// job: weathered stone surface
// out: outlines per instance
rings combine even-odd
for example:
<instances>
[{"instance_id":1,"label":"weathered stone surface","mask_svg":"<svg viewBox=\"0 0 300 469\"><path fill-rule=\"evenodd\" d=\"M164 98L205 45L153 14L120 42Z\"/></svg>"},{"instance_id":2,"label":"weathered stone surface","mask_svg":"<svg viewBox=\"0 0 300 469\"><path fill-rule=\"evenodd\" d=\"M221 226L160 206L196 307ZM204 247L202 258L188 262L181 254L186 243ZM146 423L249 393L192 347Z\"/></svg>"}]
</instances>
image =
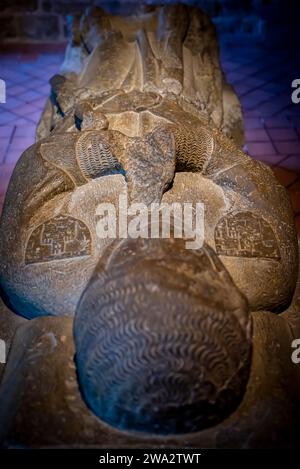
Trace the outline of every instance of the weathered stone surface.
<instances>
[{"instance_id":1,"label":"weathered stone surface","mask_svg":"<svg viewBox=\"0 0 300 469\"><path fill-rule=\"evenodd\" d=\"M13 338L16 331L19 326L27 322L27 320L18 315L14 314L4 303L0 297L0 340L4 341L5 357L5 361L7 361L8 356ZM0 363L0 381L1 383L2 374L5 368L5 363Z\"/></svg>"},{"instance_id":2,"label":"weathered stone surface","mask_svg":"<svg viewBox=\"0 0 300 469\"><path fill-rule=\"evenodd\" d=\"M251 344L251 322L246 301L233 284L230 277L208 245L196 252L188 251L183 240L160 240L140 239L121 242L97 267L77 309L74 328L78 374L88 405L101 419L121 429L161 434L191 433L213 425L221 421L235 409L244 393L250 366Z\"/></svg>"},{"instance_id":3,"label":"weathered stone surface","mask_svg":"<svg viewBox=\"0 0 300 469\"><path fill-rule=\"evenodd\" d=\"M218 245L219 239L215 237L219 224L235 215L242 216L251 213L251 218L256 217L264 223L270 223L274 234L273 243L275 253L273 258L265 258L262 252L250 258L246 252L239 254L238 249L229 256L219 252L220 257L238 287L248 299L251 310L284 310L289 304L294 291L297 272L297 263L295 254L297 250L294 226L292 222L293 217L288 199L282 196L286 191L275 183L277 195L273 191L272 196L276 197L274 209L274 218L270 217L271 213L268 208L268 202L261 199L260 204L253 208L257 196L254 192L250 196L244 197L241 192L235 192L233 189L236 167L228 170L228 184L219 185L215 178L210 179L198 173L176 173L172 188L163 195L163 202L173 203L188 200L194 204L202 200L205 206L205 222L204 229L206 242L218 252ZM261 181L261 193L268 193L269 184L273 184L273 177L266 167L264 171L266 179ZM249 230L244 232L242 240L248 246L257 241L255 232ZM243 175L240 179L241 189L252 179L245 176L244 170L241 165L241 171ZM230 233L231 240L236 238L236 234ZM233 171L233 179L229 175L229 171ZM290 226L288 230L284 230L284 226ZM234 212L229 208L235 206ZM218 170L222 175L227 173ZM281 282L284 276L286 282ZM253 162L249 159L250 167ZM278 258L278 251L282 257ZM248 166L248 158L245 162ZM254 166L257 164L253 161Z\"/></svg>"},{"instance_id":4,"label":"weathered stone surface","mask_svg":"<svg viewBox=\"0 0 300 469\"><path fill-rule=\"evenodd\" d=\"M31 320L17 328L0 391L5 406L0 410L0 439L4 445L45 446L57 445L186 446L226 447L294 446L300 376L290 360L291 339L300 334L298 296L295 292L298 270L298 250L292 211L285 189L276 181L270 169L241 152L242 130L240 105L231 88L226 83L220 67L215 32L206 14L182 6L145 9L133 18L119 18L93 8L75 25L61 73L51 80L52 91L37 132L37 142L23 154L16 167L7 194L0 226L0 286L11 309ZM117 208L120 195L149 211L153 202L205 204L204 246L188 250L184 239L176 239L175 227L168 239L125 239L98 236L99 204L105 202ZM281 435L283 426L291 439ZM266 435L272 424L272 438ZM254 319L254 337L250 331Z\"/></svg>"},{"instance_id":5,"label":"weathered stone surface","mask_svg":"<svg viewBox=\"0 0 300 469\"><path fill-rule=\"evenodd\" d=\"M0 407L0 431L2 447L51 447L148 448L180 448L185 447L204 448L298 448L299 399L299 372L297 366L286 366L290 361L290 343L293 337L284 317L265 312L253 313L253 351L250 375L242 403L227 419L211 428L199 432L183 435L158 436L120 431L97 418L88 408L82 399L78 385L74 361L74 350L71 318L37 318L19 329L0 390L0 399L6 405ZM298 318L298 329L294 331L299 338L300 331Z\"/></svg>"}]
</instances>

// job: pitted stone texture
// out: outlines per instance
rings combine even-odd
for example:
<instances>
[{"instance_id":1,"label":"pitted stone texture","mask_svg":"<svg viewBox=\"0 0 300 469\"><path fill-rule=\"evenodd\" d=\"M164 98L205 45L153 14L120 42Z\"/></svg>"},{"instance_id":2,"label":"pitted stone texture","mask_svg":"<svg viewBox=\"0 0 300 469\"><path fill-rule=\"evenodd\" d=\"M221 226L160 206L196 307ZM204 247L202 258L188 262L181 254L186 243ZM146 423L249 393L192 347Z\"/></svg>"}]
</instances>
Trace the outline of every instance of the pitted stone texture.
<instances>
[{"instance_id":1,"label":"pitted stone texture","mask_svg":"<svg viewBox=\"0 0 300 469\"><path fill-rule=\"evenodd\" d=\"M1 243L1 285L14 308L20 314L31 317L42 315L73 315L80 297L94 269L103 250L112 240L99 238L96 233L97 216L96 211L99 203L103 201L117 205L120 194L127 194L124 177L120 175L109 176L91 181L76 187L68 179L49 172L43 174L43 167L37 159L35 184L31 187L24 181L23 192L15 199L16 187L19 183L19 177L13 178L7 197L1 222L3 227L7 224L7 215L13 223L12 235ZM41 252L34 254L32 246L34 232L40 239L49 223L53 226L51 233L52 255L47 247L47 255L43 260ZM30 154L28 152L18 165L21 174L32 171ZM70 233L61 230L63 220L71 220L71 225L63 224L75 230ZM17 227L21 216L24 224L21 233ZM45 178L41 186L38 181L41 176ZM63 191L73 185L73 190ZM54 246L57 241L61 246ZM69 235L73 240L68 241ZM27 264L25 263L27 251Z\"/></svg>"},{"instance_id":2,"label":"pitted stone texture","mask_svg":"<svg viewBox=\"0 0 300 469\"><path fill-rule=\"evenodd\" d=\"M255 190L247 192L243 195L243 187L247 187L253 176L246 171L247 166L251 169L251 160L246 158L243 164L243 158L240 165L233 166L223 158L224 164L228 169L224 171L220 169L215 170L218 177L208 178L199 173L188 173L184 172L176 173L172 187L163 196L162 201L170 204L178 202L183 203L188 200L195 207L198 202L204 203L204 240L217 251L218 247L218 240L215 235L218 226L224 219L232 217L232 210L234 206L235 213L251 213L251 219L259 220L263 219L268 226L268 230L263 239L265 243L272 233L272 257L264 256L262 252L256 252L252 257L243 251L231 253L218 252L221 259L238 287L248 299L251 310L283 310L289 305L294 291L297 274L297 262L296 258L297 244L295 229L292 220L292 212L284 189L279 186L268 171L265 176L265 181L260 181L261 187L257 186ZM249 247L255 241L253 231L245 230L242 240ZM236 172L240 174L237 180L240 186L240 191L233 187ZM221 175L228 180L228 184L218 184L218 179ZM194 214L193 222L196 227L196 218ZM269 186L273 186L273 191L268 191ZM272 197L275 204L269 202ZM235 233L229 233L234 238ZM281 282L284 276L286 282ZM233 171L233 178L229 175Z\"/></svg>"},{"instance_id":3,"label":"pitted stone texture","mask_svg":"<svg viewBox=\"0 0 300 469\"><path fill-rule=\"evenodd\" d=\"M87 403L101 419L120 429L162 434L190 433L206 428L220 421L234 410L243 395L251 362L251 322L246 301L233 284L230 277L213 251L206 246L197 251L188 251L183 240L140 240L122 241L108 257L105 269L102 261L96 269L77 309L74 329L79 380Z\"/></svg>"},{"instance_id":4,"label":"pitted stone texture","mask_svg":"<svg viewBox=\"0 0 300 469\"><path fill-rule=\"evenodd\" d=\"M81 22L73 25L73 37L81 38L81 42L70 42L62 69L67 79L57 87L54 82L53 90L55 95L54 107L65 114L83 98L97 97L112 91L116 91L152 93L161 96L170 97L178 102L183 108L189 107L194 114L206 117L211 124L224 131L226 135L231 136L240 147L243 142L243 130L241 109L237 98L233 90L226 82L220 64L215 30L208 16L198 9L184 5L169 5L146 10L138 16L128 17L121 17L110 15L100 8L88 9ZM43 116L37 133L41 135L41 128L52 130L59 122L58 114L47 114Z\"/></svg>"},{"instance_id":5,"label":"pitted stone texture","mask_svg":"<svg viewBox=\"0 0 300 469\"><path fill-rule=\"evenodd\" d=\"M4 360L0 364L0 382L5 368L14 335L18 327L27 322L26 319L14 313L6 306L0 297L0 340L3 341L2 348L2 352L4 352Z\"/></svg>"},{"instance_id":6,"label":"pitted stone texture","mask_svg":"<svg viewBox=\"0 0 300 469\"><path fill-rule=\"evenodd\" d=\"M1 447L52 448L77 447L90 448L202 448L298 448L299 408L297 404L300 383L297 366L286 366L290 361L290 344L293 337L287 321L282 317L265 312L253 314L254 331L253 342L253 355L249 379L243 401L236 410L220 424L199 432L175 436L159 436L121 431L108 425L96 417L88 408L80 395L74 363L74 351L72 321L67 318L37 318L18 329L0 389L0 399L5 405L0 406L0 437ZM262 400L262 395L269 398Z\"/></svg>"},{"instance_id":7,"label":"pitted stone texture","mask_svg":"<svg viewBox=\"0 0 300 469\"><path fill-rule=\"evenodd\" d=\"M256 216L249 212L238 212L233 214L229 214L220 220L215 230L215 241L217 254L228 256L261 258L274 259L280 260L280 253L276 239L273 231L269 224L262 218Z\"/></svg>"},{"instance_id":8,"label":"pitted stone texture","mask_svg":"<svg viewBox=\"0 0 300 469\"><path fill-rule=\"evenodd\" d=\"M7 301L18 314L35 319L23 328L18 328L0 392L4 402L1 429L3 441L32 445L71 444L105 444L118 434L113 444L162 444L218 446L236 445L257 446L264 406L255 405L275 390L274 407L282 414L272 420L272 440L286 443L281 424L289 431L299 419L295 407L299 392L299 375L290 364L291 331L298 331L296 314L279 317L265 311L282 312L289 305L295 290L297 275L297 243L291 208L284 189L276 182L270 170L241 152L240 107L224 80L219 64L216 37L210 21L200 12L179 6L145 11L133 20L113 18L100 10L90 10L76 27L64 63L64 76L52 80L52 96L46 107L38 131L39 141L24 153L17 165L9 187L0 226L0 284ZM183 251L177 242L156 240L154 252L139 249L139 241L119 259L117 243L97 237L97 206L102 202L117 204L120 194L148 205L153 201L205 202L206 206L205 241L220 257L213 252L204 263L198 252ZM71 320L61 316L73 316L81 296L85 290L97 265L95 285L105 279L92 295L96 308L77 308L75 333L82 397L77 387L66 383L70 374L75 379L74 368L67 370L74 353L71 337ZM238 214L247 214L247 229L226 230L226 247L231 236L236 250L222 249L215 229ZM149 431L149 439L114 430L86 409L87 402L97 415L120 429ZM110 375L103 358L112 343L119 369ZM248 308L258 324L253 338L257 353L250 362L251 341ZM109 394L99 375L116 384L116 405ZM134 338L134 359L122 352L128 347L128 338ZM155 437L154 433L175 433L181 431L187 434L176 438ZM158 373L153 379L142 366L144 358ZM239 310L227 305L237 298L247 298ZM71 419L65 397L76 402ZM282 410L287 402L291 425L286 422ZM107 330L108 342L96 340ZM241 231L244 239L242 248L236 244ZM148 413L140 418L138 403ZM52 401L44 415L46 397ZM158 397L163 390L166 404ZM107 263L105 248L111 249ZM275 361L275 372L267 376ZM16 363L24 372L16 374ZM56 386L53 379L62 371ZM48 246L46 255L38 249ZM173 248L161 251L162 244ZM263 425L269 429L268 415ZM160 332L163 340L154 342ZM48 431L50 421L53 425L53 433ZM31 254L26 257L29 240ZM135 385L141 375L144 382ZM285 390L288 378L292 384ZM107 327L115 320L115 328ZM49 315L62 317L38 318Z\"/></svg>"},{"instance_id":9,"label":"pitted stone texture","mask_svg":"<svg viewBox=\"0 0 300 469\"><path fill-rule=\"evenodd\" d=\"M91 236L89 230L83 222L77 219L68 216L60 215L49 220L35 229L31 234L26 247L25 260L25 264L48 262L65 259L79 257L90 256L92 251L91 240Z\"/></svg>"}]
</instances>

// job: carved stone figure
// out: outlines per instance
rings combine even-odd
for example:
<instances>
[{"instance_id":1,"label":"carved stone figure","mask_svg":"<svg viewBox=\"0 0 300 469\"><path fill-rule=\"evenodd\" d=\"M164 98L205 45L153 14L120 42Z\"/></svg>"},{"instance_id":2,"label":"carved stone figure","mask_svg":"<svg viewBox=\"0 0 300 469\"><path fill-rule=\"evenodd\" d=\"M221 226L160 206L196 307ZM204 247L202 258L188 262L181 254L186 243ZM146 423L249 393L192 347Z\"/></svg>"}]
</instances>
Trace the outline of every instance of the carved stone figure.
<instances>
[{"instance_id":1,"label":"carved stone figure","mask_svg":"<svg viewBox=\"0 0 300 469\"><path fill-rule=\"evenodd\" d=\"M99 9L90 9L74 27L61 73L51 80L52 91L37 130L37 142L23 154L16 167L7 194L0 226L0 283L3 301L0 319L0 331L11 346L0 387L0 439L3 446L19 445L27 447L82 445L138 447L152 446L229 447L296 446L296 428L299 423L300 370L291 361L291 342L300 335L297 237L291 208L285 189L276 181L271 170L242 152L243 131L240 104L221 71L215 31L208 17L199 10L181 5L148 9L136 16L114 17ZM203 203L205 207L204 246L191 250L173 232L168 239L101 238L97 235L98 207L103 201L117 206L120 195L149 209L153 203Z\"/></svg>"}]
</instances>

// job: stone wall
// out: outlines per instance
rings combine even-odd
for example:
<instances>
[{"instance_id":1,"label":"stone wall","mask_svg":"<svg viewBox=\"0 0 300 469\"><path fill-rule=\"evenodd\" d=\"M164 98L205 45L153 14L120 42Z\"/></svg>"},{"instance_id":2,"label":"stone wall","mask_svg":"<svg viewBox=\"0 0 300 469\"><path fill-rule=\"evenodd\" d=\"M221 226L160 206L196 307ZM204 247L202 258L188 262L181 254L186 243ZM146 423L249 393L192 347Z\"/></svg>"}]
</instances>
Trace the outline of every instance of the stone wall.
<instances>
[{"instance_id":1,"label":"stone wall","mask_svg":"<svg viewBox=\"0 0 300 469\"><path fill-rule=\"evenodd\" d=\"M138 5L143 3L139 0L121 0L117 1L97 0L1 0L0 7L0 42L11 43L59 43L65 41L67 33L67 15L80 15L88 5L95 5L107 7L116 11L121 10L129 12ZM263 27L263 22L254 11L259 4L270 0L184 0L183 3L198 5L210 14L215 22L220 33L242 33L248 35L256 35L261 34ZM176 3L176 0L145 0L147 4Z\"/></svg>"}]
</instances>

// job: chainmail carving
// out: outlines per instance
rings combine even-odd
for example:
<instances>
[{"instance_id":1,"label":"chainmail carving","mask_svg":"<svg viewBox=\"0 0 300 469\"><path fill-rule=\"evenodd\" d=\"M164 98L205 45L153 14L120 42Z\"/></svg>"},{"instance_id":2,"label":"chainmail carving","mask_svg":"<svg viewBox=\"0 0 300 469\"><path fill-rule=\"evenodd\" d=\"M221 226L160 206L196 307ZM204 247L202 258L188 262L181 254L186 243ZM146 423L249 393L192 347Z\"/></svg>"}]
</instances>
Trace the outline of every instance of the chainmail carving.
<instances>
[{"instance_id":1,"label":"chainmail carving","mask_svg":"<svg viewBox=\"0 0 300 469\"><path fill-rule=\"evenodd\" d=\"M121 260L116 253L107 270L96 269L96 278L84 295L76 314L75 327L78 373L87 403L99 417L112 425L123 429L164 434L194 432L219 422L234 409L242 396L248 375L251 346L247 330L239 320L237 314L230 311L231 305L224 299L224 307L219 307L203 298L206 282L219 282L219 272L211 268L213 260L209 261L211 253L196 257L197 266L190 266L198 278L197 283L184 277L175 280L182 264L184 251L176 250L177 242L167 250L150 251L146 257L142 240L137 240L121 250ZM221 281L227 284L233 296L239 294L230 280L223 272ZM174 257L166 259L160 257L171 251ZM132 256L133 244L141 255ZM172 269L173 278L168 281L168 269ZM162 277L168 285L163 289ZM159 240L157 245L169 242ZM241 317L247 318L245 310ZM188 281L189 289L183 286Z\"/></svg>"},{"instance_id":2,"label":"chainmail carving","mask_svg":"<svg viewBox=\"0 0 300 469\"><path fill-rule=\"evenodd\" d=\"M114 155L108 145L99 137L93 133L86 132L80 137L76 145L76 155L78 163L83 175L88 179L96 178L110 173L122 171L122 167L118 160Z\"/></svg>"},{"instance_id":3,"label":"chainmail carving","mask_svg":"<svg viewBox=\"0 0 300 469\"><path fill-rule=\"evenodd\" d=\"M210 133L204 127L194 128L189 128L185 126L170 125L168 127L172 132L175 138L176 146L176 169L179 171L192 171L201 172L208 162L213 152L214 146L214 140Z\"/></svg>"}]
</instances>

